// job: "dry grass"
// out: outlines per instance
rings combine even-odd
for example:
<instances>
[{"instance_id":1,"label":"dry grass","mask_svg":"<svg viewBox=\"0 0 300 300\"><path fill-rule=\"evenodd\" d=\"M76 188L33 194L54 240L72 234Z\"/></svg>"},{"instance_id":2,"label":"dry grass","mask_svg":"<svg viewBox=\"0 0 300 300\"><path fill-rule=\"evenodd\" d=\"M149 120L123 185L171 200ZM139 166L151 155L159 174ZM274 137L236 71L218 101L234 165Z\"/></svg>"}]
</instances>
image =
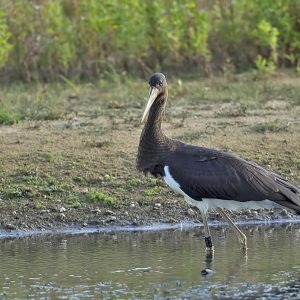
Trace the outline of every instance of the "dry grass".
<instances>
[{"instance_id":1,"label":"dry grass","mask_svg":"<svg viewBox=\"0 0 300 300\"><path fill-rule=\"evenodd\" d=\"M0 98L9 103L11 112L25 115L17 124L0 126L0 161L2 168L0 183L0 208L4 211L10 210L7 217L19 224L23 219L19 214L25 209L34 218L44 210L55 212L62 206L76 210L78 221L89 217L87 210L92 212L95 207L109 207L111 201L100 201L103 197L110 197L117 206L117 210L124 214L132 202L137 203L143 209L152 206L153 202L170 203L182 199L169 191L161 180L152 181L138 174L135 169L135 157L141 128L140 121L147 93L147 82L129 80L115 86L109 83L101 87L94 84L76 85L76 89L63 85L52 86L48 85L24 86L14 89L12 85L2 90ZM299 100L300 88L293 77L276 78L257 82L237 76L233 79L182 79L182 84L178 87L178 78L170 78L170 100L167 110L166 120L163 125L164 129L169 136L176 137L194 144L233 152L245 158L253 160L280 173L299 184L300 180L299 160L300 122L300 104ZM39 115L39 104L59 113L55 119L31 117L34 110ZM269 125L263 130L252 130L261 124L289 124L288 129L273 130ZM236 113L236 103L248 107L241 113ZM226 113L220 114L224 100L229 103ZM101 199L98 201L89 201L91 193ZM282 104L275 108L267 101L275 101ZM179 114L181 126L175 126ZM22 109L27 106L30 113ZM20 216L16 220L12 213ZM231 103L234 113L230 113ZM266 92L273 91L273 95Z\"/></svg>"}]
</instances>

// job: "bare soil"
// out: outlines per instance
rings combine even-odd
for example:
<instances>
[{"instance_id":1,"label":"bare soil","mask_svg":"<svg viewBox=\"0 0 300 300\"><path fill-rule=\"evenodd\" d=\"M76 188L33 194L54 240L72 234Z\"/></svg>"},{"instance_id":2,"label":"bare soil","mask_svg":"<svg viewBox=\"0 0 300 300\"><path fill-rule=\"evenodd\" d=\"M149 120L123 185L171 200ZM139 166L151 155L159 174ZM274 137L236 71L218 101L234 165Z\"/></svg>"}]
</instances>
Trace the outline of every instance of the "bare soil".
<instances>
[{"instance_id":1,"label":"bare soil","mask_svg":"<svg viewBox=\"0 0 300 300\"><path fill-rule=\"evenodd\" d=\"M202 222L198 211L188 206L181 197L172 192L161 179L150 178L138 173L135 168L135 159L139 137L142 127L140 120L143 110L144 95L139 96L142 101L127 103L118 102L113 99L101 100L101 92L93 91L93 95L100 101L82 102L80 98L70 96L65 100L73 109L60 120L46 121L22 121L17 124L0 127L0 162L1 166L0 181L0 228L9 230L73 226L137 225L159 223ZM163 128L168 136L190 143L235 153L242 157L256 162L281 174L297 184L300 185L300 105L295 102L284 99L269 99L265 101L244 101L238 94L225 101L216 101L199 98L189 99L189 91L173 94L170 87L170 99L165 118ZM293 217L289 211L249 211L230 213L235 220L266 220ZM211 220L216 220L220 218L216 213L211 212ZM147 95L146 87L143 94Z\"/></svg>"}]
</instances>

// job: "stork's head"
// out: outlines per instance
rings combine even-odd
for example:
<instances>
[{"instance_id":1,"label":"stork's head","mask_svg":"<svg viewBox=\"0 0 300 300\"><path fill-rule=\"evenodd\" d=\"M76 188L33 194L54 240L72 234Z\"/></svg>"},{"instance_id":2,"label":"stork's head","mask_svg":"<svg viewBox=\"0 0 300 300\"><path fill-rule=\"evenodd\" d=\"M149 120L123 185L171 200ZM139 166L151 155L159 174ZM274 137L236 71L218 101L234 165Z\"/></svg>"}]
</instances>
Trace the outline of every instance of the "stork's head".
<instances>
[{"instance_id":1,"label":"stork's head","mask_svg":"<svg viewBox=\"0 0 300 300\"><path fill-rule=\"evenodd\" d=\"M142 119L143 123L151 107L156 100L160 98L159 96L166 93L167 89L167 82L165 76L161 73L156 73L152 74L149 80L149 93L147 105L144 112Z\"/></svg>"}]
</instances>

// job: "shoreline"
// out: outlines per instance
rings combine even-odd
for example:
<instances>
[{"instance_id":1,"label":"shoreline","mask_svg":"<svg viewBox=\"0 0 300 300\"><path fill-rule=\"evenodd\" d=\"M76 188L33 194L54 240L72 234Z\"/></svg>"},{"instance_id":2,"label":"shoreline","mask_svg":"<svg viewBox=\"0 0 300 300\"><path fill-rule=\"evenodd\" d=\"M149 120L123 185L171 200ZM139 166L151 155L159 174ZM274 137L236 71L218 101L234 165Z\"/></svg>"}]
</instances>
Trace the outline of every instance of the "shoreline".
<instances>
[{"instance_id":1,"label":"shoreline","mask_svg":"<svg viewBox=\"0 0 300 300\"><path fill-rule=\"evenodd\" d=\"M160 231L165 230L174 230L178 229L183 230L190 230L196 228L203 228L203 223L187 222L182 222L173 224L167 223L154 223L150 225L131 226L129 225L93 226L89 227L71 226L59 227L43 229L34 229L26 230L22 229L14 230L0 230L0 241L6 239L13 239L29 237L35 236L54 235L62 235L64 234L69 235L88 234L99 233L138 232ZM237 221L236 223L239 227L250 226L255 226L260 225L265 226L272 225L295 224L300 224L300 215L299 217L282 219L263 220L259 220ZM219 227L228 227L228 224L224 222L213 220L215 221L209 222L209 226L214 228Z\"/></svg>"}]
</instances>

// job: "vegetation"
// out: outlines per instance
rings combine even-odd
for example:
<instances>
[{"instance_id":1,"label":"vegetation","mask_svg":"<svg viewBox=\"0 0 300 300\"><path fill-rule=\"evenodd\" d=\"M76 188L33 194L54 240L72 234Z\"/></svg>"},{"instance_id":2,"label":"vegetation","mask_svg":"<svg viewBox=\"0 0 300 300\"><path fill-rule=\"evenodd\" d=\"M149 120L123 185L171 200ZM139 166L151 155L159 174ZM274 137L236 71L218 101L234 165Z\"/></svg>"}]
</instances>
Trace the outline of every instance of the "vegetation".
<instances>
[{"instance_id":1,"label":"vegetation","mask_svg":"<svg viewBox=\"0 0 300 300\"><path fill-rule=\"evenodd\" d=\"M182 221L188 208L180 196L173 194L160 178L146 177L135 170L137 145L142 126L140 122L147 95L147 84L144 80L116 74L110 79L103 79L93 83L78 83L69 80L58 83L14 83L1 85L0 119L2 124L0 128L0 161L3 171L0 175L0 210L2 221L8 227L22 228L31 222L36 227L66 224L92 225L99 224L141 224L146 220ZM253 72L198 79L200 74L190 72L186 74L167 76L170 89L168 107L163 125L166 132L169 136L194 144L233 152L274 170L295 182L300 183L299 152L299 117L300 92L299 79L294 72L276 72L260 81Z\"/></svg>"},{"instance_id":2,"label":"vegetation","mask_svg":"<svg viewBox=\"0 0 300 300\"><path fill-rule=\"evenodd\" d=\"M88 195L88 199L92 202L98 202L106 204L113 205L117 203L117 199L113 196L111 196L102 191L98 191L94 188L93 188L89 191Z\"/></svg>"},{"instance_id":3,"label":"vegetation","mask_svg":"<svg viewBox=\"0 0 300 300\"><path fill-rule=\"evenodd\" d=\"M263 133L270 132L288 131L288 126L287 122L286 124L281 123L280 120L274 120L276 121L268 122L258 123L253 126L253 130Z\"/></svg>"},{"instance_id":4,"label":"vegetation","mask_svg":"<svg viewBox=\"0 0 300 300\"><path fill-rule=\"evenodd\" d=\"M110 78L116 73L147 74L152 70L187 69L198 67L209 73L211 68L221 70L225 73L248 68L256 68L259 75L272 73L278 67L293 67L300 72L300 31L299 27L300 9L300 2L295 0L261 0L257 1L239 0L216 0L208 1L198 0L152 1L134 0L125 1L111 0L36 0L32 1L14 0L0 0L0 72L3 79L42 80L48 81L73 79Z\"/></svg>"}]
</instances>

